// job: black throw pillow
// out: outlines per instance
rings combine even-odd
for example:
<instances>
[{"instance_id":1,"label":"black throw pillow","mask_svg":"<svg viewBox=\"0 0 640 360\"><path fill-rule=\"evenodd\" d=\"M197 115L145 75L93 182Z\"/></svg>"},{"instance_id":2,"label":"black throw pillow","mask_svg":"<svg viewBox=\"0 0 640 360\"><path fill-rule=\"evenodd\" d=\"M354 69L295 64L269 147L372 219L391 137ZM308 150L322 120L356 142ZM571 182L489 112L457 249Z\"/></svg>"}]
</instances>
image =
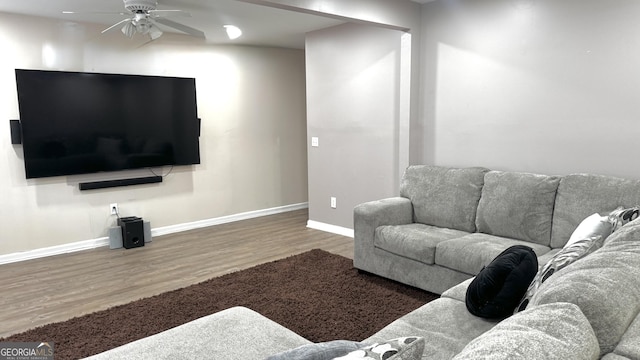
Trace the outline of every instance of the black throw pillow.
<instances>
[{"instance_id":1,"label":"black throw pillow","mask_svg":"<svg viewBox=\"0 0 640 360\"><path fill-rule=\"evenodd\" d=\"M516 245L508 248L501 253L488 265L482 269L468 287L466 295L466 306L470 313L479 317L491 319L503 319L512 314L538 271L538 264L537 257L532 248L522 245Z\"/></svg>"}]
</instances>

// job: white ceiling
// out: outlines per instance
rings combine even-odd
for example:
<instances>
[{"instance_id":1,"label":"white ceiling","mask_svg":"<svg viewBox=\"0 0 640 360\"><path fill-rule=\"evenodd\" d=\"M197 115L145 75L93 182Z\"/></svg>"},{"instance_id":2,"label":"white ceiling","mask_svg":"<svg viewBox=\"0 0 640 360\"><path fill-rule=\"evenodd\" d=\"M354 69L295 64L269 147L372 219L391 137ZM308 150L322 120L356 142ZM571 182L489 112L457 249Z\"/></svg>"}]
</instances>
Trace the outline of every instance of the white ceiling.
<instances>
[{"instance_id":1,"label":"white ceiling","mask_svg":"<svg viewBox=\"0 0 640 360\"><path fill-rule=\"evenodd\" d=\"M230 44L257 45L296 48L304 49L304 33L340 24L344 21L304 13L300 13L232 0L159 0L158 9L179 9L191 13L192 17L172 17L173 20L204 31L207 39L207 43L216 44ZM102 25L106 28L127 17L116 14L63 14L62 11L92 12L125 12L123 0L0 0L0 12L13 13L59 19L63 21L93 23ZM223 26L229 24L242 28L243 36L233 41L228 39ZM167 32L172 30L164 28Z\"/></svg>"}]
</instances>

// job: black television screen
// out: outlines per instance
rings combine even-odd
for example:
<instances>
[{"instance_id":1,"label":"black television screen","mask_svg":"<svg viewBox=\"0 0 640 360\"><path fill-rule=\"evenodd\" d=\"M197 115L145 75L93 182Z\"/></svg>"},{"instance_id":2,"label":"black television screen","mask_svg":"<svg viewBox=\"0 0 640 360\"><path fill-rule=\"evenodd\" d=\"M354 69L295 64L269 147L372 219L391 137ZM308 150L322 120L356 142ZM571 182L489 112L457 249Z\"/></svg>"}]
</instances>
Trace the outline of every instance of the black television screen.
<instances>
[{"instance_id":1,"label":"black television screen","mask_svg":"<svg viewBox=\"0 0 640 360\"><path fill-rule=\"evenodd\" d=\"M172 165L191 165L200 163L199 148L199 122L197 111L195 78L189 78L73 72L16 69L16 79L26 174L26 178L35 178Z\"/></svg>"}]
</instances>

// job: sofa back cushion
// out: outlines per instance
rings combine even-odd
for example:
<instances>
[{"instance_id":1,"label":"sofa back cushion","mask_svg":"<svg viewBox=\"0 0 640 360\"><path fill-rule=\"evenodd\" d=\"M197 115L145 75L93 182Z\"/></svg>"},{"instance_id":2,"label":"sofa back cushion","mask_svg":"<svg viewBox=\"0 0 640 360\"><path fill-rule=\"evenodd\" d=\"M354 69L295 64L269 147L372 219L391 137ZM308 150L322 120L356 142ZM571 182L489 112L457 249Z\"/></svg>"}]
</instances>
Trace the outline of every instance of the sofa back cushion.
<instances>
[{"instance_id":1,"label":"sofa back cushion","mask_svg":"<svg viewBox=\"0 0 640 360\"><path fill-rule=\"evenodd\" d=\"M528 359L532 360L547 359L599 359L598 343L589 323L578 307L572 304L564 303L554 303L536 307L509 318L499 323L495 327L471 341L462 351L452 359L457 360L496 359Z\"/></svg>"},{"instance_id":2,"label":"sofa back cushion","mask_svg":"<svg viewBox=\"0 0 640 360\"><path fill-rule=\"evenodd\" d=\"M475 221L476 212L484 181L484 174L489 170L482 168L452 168L424 165L415 165L407 168L401 182L400 195L411 200L414 210L414 221L420 223L470 232L476 232Z\"/></svg>"},{"instance_id":3,"label":"sofa back cushion","mask_svg":"<svg viewBox=\"0 0 640 360\"><path fill-rule=\"evenodd\" d=\"M640 220L636 220L618 230L608 237L602 248L560 270L543 283L532 298L529 306L559 302L568 302L579 306L593 328L600 345L602 355L611 352L618 343L640 310Z\"/></svg>"},{"instance_id":4,"label":"sofa back cushion","mask_svg":"<svg viewBox=\"0 0 640 360\"><path fill-rule=\"evenodd\" d=\"M559 185L556 198L553 220L551 239L551 248L562 248L582 220L594 213L606 214L619 207L627 208L640 205L640 180L630 180L600 175L584 174L571 174L562 178Z\"/></svg>"},{"instance_id":5,"label":"sofa back cushion","mask_svg":"<svg viewBox=\"0 0 640 360\"><path fill-rule=\"evenodd\" d=\"M552 218L556 193L560 179L556 176L511 172L491 171L485 174L485 180L476 218L476 226L479 232L526 241L548 246L550 243Z\"/></svg>"}]
</instances>

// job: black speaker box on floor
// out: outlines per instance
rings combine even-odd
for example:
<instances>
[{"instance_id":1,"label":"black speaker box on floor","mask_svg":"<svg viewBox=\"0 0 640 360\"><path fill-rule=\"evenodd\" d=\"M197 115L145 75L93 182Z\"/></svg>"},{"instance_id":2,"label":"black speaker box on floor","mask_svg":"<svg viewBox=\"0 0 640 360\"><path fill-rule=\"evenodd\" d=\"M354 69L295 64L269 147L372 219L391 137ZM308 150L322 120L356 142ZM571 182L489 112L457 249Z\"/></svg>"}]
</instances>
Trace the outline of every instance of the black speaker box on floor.
<instances>
[{"instance_id":1,"label":"black speaker box on floor","mask_svg":"<svg viewBox=\"0 0 640 360\"><path fill-rule=\"evenodd\" d=\"M123 247L127 249L135 248L144 246L144 229L143 222L142 218L137 217L126 217L118 219L118 224L122 230L122 239Z\"/></svg>"}]
</instances>

